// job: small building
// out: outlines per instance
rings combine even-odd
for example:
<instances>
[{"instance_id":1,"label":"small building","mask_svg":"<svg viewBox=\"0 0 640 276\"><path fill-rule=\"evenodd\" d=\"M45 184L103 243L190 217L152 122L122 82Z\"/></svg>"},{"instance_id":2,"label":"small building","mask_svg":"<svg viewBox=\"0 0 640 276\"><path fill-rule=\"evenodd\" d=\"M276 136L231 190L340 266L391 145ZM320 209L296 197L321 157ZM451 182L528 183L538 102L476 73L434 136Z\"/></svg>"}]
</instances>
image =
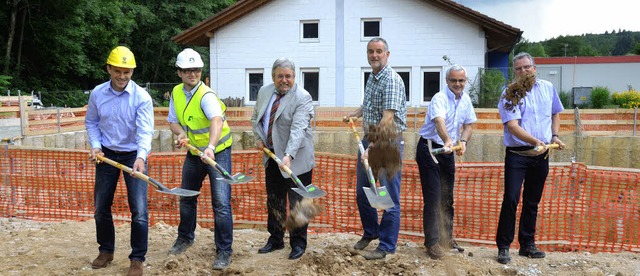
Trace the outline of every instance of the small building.
<instances>
[{"instance_id":1,"label":"small building","mask_svg":"<svg viewBox=\"0 0 640 276\"><path fill-rule=\"evenodd\" d=\"M623 92L632 88L637 90L640 89L640 56L599 56L595 57L557 57L545 58L539 57L535 58L538 76L553 83L557 90L572 93L575 91L589 90L594 87L599 86L608 88L610 92Z\"/></svg>"},{"instance_id":2,"label":"small building","mask_svg":"<svg viewBox=\"0 0 640 276\"><path fill-rule=\"evenodd\" d=\"M315 103L322 106L359 106L362 101L366 79L371 71L366 55L366 44L372 37L383 37L388 41L391 54L388 62L404 79L409 106L426 106L434 94L445 87L444 73L451 64L458 64L467 67L469 82L474 83L481 68L508 68L510 51L521 38L522 31L450 0L240 0L233 5L173 37L176 42L188 46L193 45L208 46L210 50L210 84L223 97L243 97L246 105L254 105L258 88L271 82L271 67L275 59L286 56L296 63L296 82L310 92Z\"/></svg>"}]
</instances>

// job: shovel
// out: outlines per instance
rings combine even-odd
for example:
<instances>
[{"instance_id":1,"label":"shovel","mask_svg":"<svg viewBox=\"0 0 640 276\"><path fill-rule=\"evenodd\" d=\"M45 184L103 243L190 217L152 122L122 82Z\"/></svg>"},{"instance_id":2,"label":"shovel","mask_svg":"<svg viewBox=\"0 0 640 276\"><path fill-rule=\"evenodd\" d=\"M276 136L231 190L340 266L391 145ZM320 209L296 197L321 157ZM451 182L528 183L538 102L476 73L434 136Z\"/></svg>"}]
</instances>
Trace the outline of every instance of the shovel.
<instances>
[{"instance_id":1,"label":"shovel","mask_svg":"<svg viewBox=\"0 0 640 276\"><path fill-rule=\"evenodd\" d=\"M385 186L377 187L376 185L376 181L373 174L371 167L370 167L367 159L362 158L363 162L369 181L370 187L363 187L366 196L371 206L377 209L383 209L385 210L395 206ZM356 129L352 118L349 118L349 125L358 143L359 149L361 156L365 153L365 150Z\"/></svg>"},{"instance_id":2,"label":"shovel","mask_svg":"<svg viewBox=\"0 0 640 276\"><path fill-rule=\"evenodd\" d=\"M200 193L199 191L187 190L188 189L178 188L169 189L157 181L141 173L137 172L132 176L139 179L140 179L155 187L158 192L180 196L189 197L199 195ZM97 155L96 158L98 160L104 162L117 168L127 173L131 173L132 169L117 162L103 156Z\"/></svg>"},{"instance_id":3,"label":"shovel","mask_svg":"<svg viewBox=\"0 0 640 276\"><path fill-rule=\"evenodd\" d=\"M559 148L559 144L554 143L552 144L548 144L544 146L538 146L533 149L536 151L542 151L548 149L555 149Z\"/></svg>"},{"instance_id":4,"label":"shovel","mask_svg":"<svg viewBox=\"0 0 640 276\"><path fill-rule=\"evenodd\" d=\"M293 173L288 167L283 165L282 162L275 154L265 147L263 147L263 151L267 154L283 168L283 169L291 178L294 181L298 188L291 188L296 192L302 196L308 198L318 198L326 196L326 192L322 190L314 184L310 184L305 187L301 181Z\"/></svg>"},{"instance_id":5,"label":"shovel","mask_svg":"<svg viewBox=\"0 0 640 276\"><path fill-rule=\"evenodd\" d=\"M204 153L194 146L188 143L185 143L185 146L189 149L197 153L197 155L204 159L207 163L216 169L223 177L216 179L221 180L230 184L241 184L246 183L254 179L252 176L247 176L241 173L237 173L233 176L221 166L211 158L205 156Z\"/></svg>"}]
</instances>

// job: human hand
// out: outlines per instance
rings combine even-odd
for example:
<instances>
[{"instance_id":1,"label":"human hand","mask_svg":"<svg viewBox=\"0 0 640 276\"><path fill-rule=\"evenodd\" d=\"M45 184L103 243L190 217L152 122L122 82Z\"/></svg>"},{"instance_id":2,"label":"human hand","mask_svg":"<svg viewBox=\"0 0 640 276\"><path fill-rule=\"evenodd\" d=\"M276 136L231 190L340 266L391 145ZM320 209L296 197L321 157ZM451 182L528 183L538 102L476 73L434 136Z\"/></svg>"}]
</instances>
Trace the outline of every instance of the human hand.
<instances>
[{"instance_id":1,"label":"human hand","mask_svg":"<svg viewBox=\"0 0 640 276\"><path fill-rule=\"evenodd\" d=\"M213 150L211 148L207 147L203 152L204 156L201 158L203 162L204 161L207 157L215 161L215 154Z\"/></svg>"},{"instance_id":2,"label":"human hand","mask_svg":"<svg viewBox=\"0 0 640 276\"><path fill-rule=\"evenodd\" d=\"M559 136L553 136L551 141L553 142L551 143L555 143L559 145L558 149L562 150L563 149L564 149L566 145L557 137Z\"/></svg>"},{"instance_id":3,"label":"human hand","mask_svg":"<svg viewBox=\"0 0 640 276\"><path fill-rule=\"evenodd\" d=\"M145 162L142 158L138 157L136 159L132 168L132 172L131 175L133 176L137 173L144 174L145 170Z\"/></svg>"},{"instance_id":4,"label":"human hand","mask_svg":"<svg viewBox=\"0 0 640 276\"><path fill-rule=\"evenodd\" d=\"M255 142L255 144L256 148L257 148L262 151L264 147L264 145L262 141L258 139Z\"/></svg>"},{"instance_id":5,"label":"human hand","mask_svg":"<svg viewBox=\"0 0 640 276\"><path fill-rule=\"evenodd\" d=\"M96 156L104 156L104 154L101 150L100 148L93 148L89 153L89 159L90 161L95 162L97 161Z\"/></svg>"},{"instance_id":6,"label":"human hand","mask_svg":"<svg viewBox=\"0 0 640 276\"><path fill-rule=\"evenodd\" d=\"M281 160L282 161L282 165L287 167L290 168L291 166L291 157L289 155L285 155Z\"/></svg>"},{"instance_id":7,"label":"human hand","mask_svg":"<svg viewBox=\"0 0 640 276\"><path fill-rule=\"evenodd\" d=\"M177 148L181 148L185 146L190 142L188 138L187 138L185 133L182 133L178 135L176 145Z\"/></svg>"}]
</instances>

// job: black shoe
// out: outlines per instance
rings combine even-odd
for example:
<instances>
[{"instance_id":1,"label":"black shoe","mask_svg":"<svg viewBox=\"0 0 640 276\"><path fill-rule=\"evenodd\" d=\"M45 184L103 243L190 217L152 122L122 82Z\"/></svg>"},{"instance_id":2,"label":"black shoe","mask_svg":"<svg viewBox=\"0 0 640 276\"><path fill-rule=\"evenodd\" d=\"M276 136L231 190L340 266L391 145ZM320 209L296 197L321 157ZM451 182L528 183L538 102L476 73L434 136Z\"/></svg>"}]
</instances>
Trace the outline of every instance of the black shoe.
<instances>
[{"instance_id":1,"label":"black shoe","mask_svg":"<svg viewBox=\"0 0 640 276\"><path fill-rule=\"evenodd\" d=\"M363 237L352 247L357 250L362 250L366 248L370 243L370 242L374 240L373 238L367 238Z\"/></svg>"},{"instance_id":2,"label":"black shoe","mask_svg":"<svg viewBox=\"0 0 640 276\"><path fill-rule=\"evenodd\" d=\"M429 257L435 260L441 259L445 255L442 249L438 243L434 244L434 245L427 247L427 251L426 252Z\"/></svg>"},{"instance_id":3,"label":"black shoe","mask_svg":"<svg viewBox=\"0 0 640 276\"><path fill-rule=\"evenodd\" d=\"M258 253L265 254L263 253L268 253L277 250L279 250L284 248L284 244L276 245L270 242L267 242L267 244L258 250Z\"/></svg>"},{"instance_id":4,"label":"black shoe","mask_svg":"<svg viewBox=\"0 0 640 276\"><path fill-rule=\"evenodd\" d=\"M460 253L463 253L465 249L459 246L456 241L452 239L451 242L451 248L456 250Z\"/></svg>"},{"instance_id":5,"label":"black shoe","mask_svg":"<svg viewBox=\"0 0 640 276\"><path fill-rule=\"evenodd\" d=\"M186 249L190 247L193 243L193 241L178 237L176 241L174 243L172 247L169 251L169 254L177 255L182 253L186 251Z\"/></svg>"},{"instance_id":6,"label":"black shoe","mask_svg":"<svg viewBox=\"0 0 640 276\"><path fill-rule=\"evenodd\" d=\"M305 253L305 249L302 249L304 248L298 246L294 246L291 251L288 258L291 260L294 260L299 258Z\"/></svg>"},{"instance_id":7,"label":"black shoe","mask_svg":"<svg viewBox=\"0 0 640 276\"><path fill-rule=\"evenodd\" d=\"M386 252L378 248L376 249L368 252L363 255L364 258L368 260L373 260L384 259L386 255Z\"/></svg>"},{"instance_id":8,"label":"black shoe","mask_svg":"<svg viewBox=\"0 0 640 276\"><path fill-rule=\"evenodd\" d=\"M233 252L227 251L222 251L217 254L217 257L213 264L213 269L216 270L223 270L230 266L231 260L231 253Z\"/></svg>"},{"instance_id":9,"label":"black shoe","mask_svg":"<svg viewBox=\"0 0 640 276\"><path fill-rule=\"evenodd\" d=\"M525 256L531 258L543 258L546 256L545 252L543 252L537 249L535 245L531 245L523 248L520 248L519 253L520 256Z\"/></svg>"},{"instance_id":10,"label":"black shoe","mask_svg":"<svg viewBox=\"0 0 640 276\"><path fill-rule=\"evenodd\" d=\"M509 249L499 249L499 252L497 257L497 261L502 264L506 264L510 262L511 260L509 253Z\"/></svg>"}]
</instances>

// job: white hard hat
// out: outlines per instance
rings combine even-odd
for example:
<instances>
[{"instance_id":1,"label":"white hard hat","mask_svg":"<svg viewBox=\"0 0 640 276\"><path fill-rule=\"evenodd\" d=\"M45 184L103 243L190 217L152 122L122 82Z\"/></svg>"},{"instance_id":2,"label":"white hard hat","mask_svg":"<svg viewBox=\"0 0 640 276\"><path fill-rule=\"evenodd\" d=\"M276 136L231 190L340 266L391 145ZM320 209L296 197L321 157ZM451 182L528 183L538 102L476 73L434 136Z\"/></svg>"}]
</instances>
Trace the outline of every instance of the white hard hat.
<instances>
[{"instance_id":1,"label":"white hard hat","mask_svg":"<svg viewBox=\"0 0 640 276\"><path fill-rule=\"evenodd\" d=\"M176 61L176 67L185 69L188 68L200 68L204 67L204 64L199 53L194 50L190 48L187 48L178 54Z\"/></svg>"}]
</instances>

